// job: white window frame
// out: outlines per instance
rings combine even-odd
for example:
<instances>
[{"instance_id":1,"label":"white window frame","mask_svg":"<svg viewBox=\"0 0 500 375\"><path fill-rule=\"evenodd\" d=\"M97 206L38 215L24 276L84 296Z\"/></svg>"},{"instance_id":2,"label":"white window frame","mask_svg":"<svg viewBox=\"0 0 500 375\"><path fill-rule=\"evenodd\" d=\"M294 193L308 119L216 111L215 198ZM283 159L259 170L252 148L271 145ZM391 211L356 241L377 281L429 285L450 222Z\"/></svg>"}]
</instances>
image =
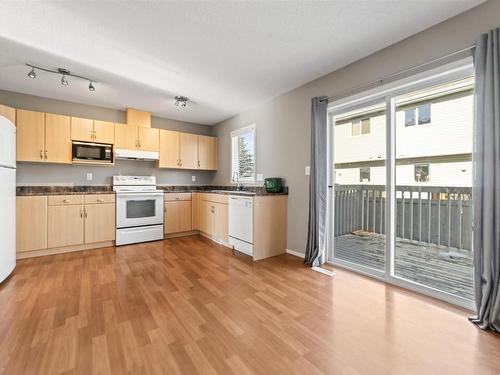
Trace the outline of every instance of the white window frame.
<instances>
[{"instance_id":1,"label":"white window frame","mask_svg":"<svg viewBox=\"0 0 500 375\"><path fill-rule=\"evenodd\" d=\"M394 273L394 256L395 240L393 235L395 228L394 200L396 181L395 177L396 161L395 153L396 137L396 120L394 115L396 111L396 97L414 91L428 87L468 77L474 73L473 69L472 58L468 57L442 66L409 76L393 82L329 103L328 110L328 131L329 135L328 156L328 177L329 185L333 186L334 182L333 178L335 171L333 157L334 134L332 127L335 123L336 114L348 111L352 111L381 102L385 102L386 112L386 182L385 219L386 251L385 270L381 271L368 267L333 258L331 256L334 252L334 240L333 229L335 224L334 217L335 207L333 189L329 189L328 195L327 234L327 248L324 258L327 263L346 268L406 289L411 290L472 310L476 307L473 302L458 296L398 277ZM418 116L415 120L418 124ZM387 116L390 112L392 116Z\"/></svg>"},{"instance_id":2,"label":"white window frame","mask_svg":"<svg viewBox=\"0 0 500 375\"><path fill-rule=\"evenodd\" d=\"M234 180L234 172L233 168L234 164L233 160L234 156L233 151L233 138L241 135L247 133L253 133L254 142L253 143L254 166L253 177L249 178L240 179L240 183L245 184L255 184L256 182L257 165L256 144L256 124L252 124L233 131L231 132L230 137L230 184L235 184L238 182Z\"/></svg>"}]
</instances>

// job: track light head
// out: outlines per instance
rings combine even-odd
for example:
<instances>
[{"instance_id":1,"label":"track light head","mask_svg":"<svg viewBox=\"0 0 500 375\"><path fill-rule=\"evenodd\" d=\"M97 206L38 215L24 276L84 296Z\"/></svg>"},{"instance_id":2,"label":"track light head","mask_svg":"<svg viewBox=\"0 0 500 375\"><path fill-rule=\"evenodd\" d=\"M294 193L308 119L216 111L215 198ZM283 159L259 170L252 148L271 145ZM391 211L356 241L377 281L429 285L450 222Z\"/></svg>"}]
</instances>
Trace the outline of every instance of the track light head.
<instances>
[{"instance_id":1,"label":"track light head","mask_svg":"<svg viewBox=\"0 0 500 375\"><path fill-rule=\"evenodd\" d=\"M89 91L93 91L91 92L95 91L95 88L92 81L91 83L90 81L89 86Z\"/></svg>"},{"instance_id":2,"label":"track light head","mask_svg":"<svg viewBox=\"0 0 500 375\"><path fill-rule=\"evenodd\" d=\"M180 106L181 108L185 108L187 107L187 103L189 100L189 98L182 96L175 96L175 103L174 101L175 106L179 107Z\"/></svg>"},{"instance_id":3,"label":"track light head","mask_svg":"<svg viewBox=\"0 0 500 375\"><path fill-rule=\"evenodd\" d=\"M65 86L68 85L68 81L66 79L64 73L61 79L61 84Z\"/></svg>"},{"instance_id":4,"label":"track light head","mask_svg":"<svg viewBox=\"0 0 500 375\"><path fill-rule=\"evenodd\" d=\"M36 78L36 73L34 68L33 67L29 73L28 72L28 77L33 79Z\"/></svg>"}]
</instances>

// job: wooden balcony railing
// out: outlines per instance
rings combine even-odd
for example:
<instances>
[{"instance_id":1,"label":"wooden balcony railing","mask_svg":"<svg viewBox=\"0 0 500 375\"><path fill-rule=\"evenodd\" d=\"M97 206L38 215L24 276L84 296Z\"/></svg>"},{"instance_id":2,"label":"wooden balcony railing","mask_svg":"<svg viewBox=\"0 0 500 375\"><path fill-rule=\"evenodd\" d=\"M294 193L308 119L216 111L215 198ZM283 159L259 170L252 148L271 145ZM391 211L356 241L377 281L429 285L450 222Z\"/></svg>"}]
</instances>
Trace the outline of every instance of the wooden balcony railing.
<instances>
[{"instance_id":1,"label":"wooden balcony railing","mask_svg":"<svg viewBox=\"0 0 500 375\"><path fill-rule=\"evenodd\" d=\"M405 186L396 186L396 238L466 250L472 250L472 195L470 187ZM335 236L339 236L358 231L385 234L385 185L359 185L335 185L335 198L334 202L335 218L334 222Z\"/></svg>"}]
</instances>

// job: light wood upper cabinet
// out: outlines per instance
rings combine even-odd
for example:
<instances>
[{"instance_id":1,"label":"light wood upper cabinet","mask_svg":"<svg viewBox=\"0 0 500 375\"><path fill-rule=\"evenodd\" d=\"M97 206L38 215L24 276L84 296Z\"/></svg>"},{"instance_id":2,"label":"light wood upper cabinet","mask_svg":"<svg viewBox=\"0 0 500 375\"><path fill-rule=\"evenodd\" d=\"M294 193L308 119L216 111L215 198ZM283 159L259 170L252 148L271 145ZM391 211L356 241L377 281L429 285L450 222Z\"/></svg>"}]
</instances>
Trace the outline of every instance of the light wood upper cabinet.
<instances>
[{"instance_id":1,"label":"light wood upper cabinet","mask_svg":"<svg viewBox=\"0 0 500 375\"><path fill-rule=\"evenodd\" d=\"M160 148L159 141L159 129L143 127L138 127L138 149L144 151L152 151L159 152Z\"/></svg>"},{"instance_id":2,"label":"light wood upper cabinet","mask_svg":"<svg viewBox=\"0 0 500 375\"><path fill-rule=\"evenodd\" d=\"M180 168L185 169L198 169L198 135L186 133L180 133Z\"/></svg>"},{"instance_id":3,"label":"light wood upper cabinet","mask_svg":"<svg viewBox=\"0 0 500 375\"><path fill-rule=\"evenodd\" d=\"M48 206L48 226L47 230L48 236L48 247L50 248L84 244L84 205L65 205L63 206Z\"/></svg>"},{"instance_id":4,"label":"light wood upper cabinet","mask_svg":"<svg viewBox=\"0 0 500 375\"><path fill-rule=\"evenodd\" d=\"M94 120L76 117L71 117L71 140L81 141L94 142Z\"/></svg>"},{"instance_id":5,"label":"light wood upper cabinet","mask_svg":"<svg viewBox=\"0 0 500 375\"><path fill-rule=\"evenodd\" d=\"M136 150L138 146L138 127L136 126L115 123L115 149L119 149Z\"/></svg>"},{"instance_id":6,"label":"light wood upper cabinet","mask_svg":"<svg viewBox=\"0 0 500 375\"><path fill-rule=\"evenodd\" d=\"M85 205L84 209L85 225L85 244L108 241L113 241L115 238L115 204L111 203L105 203L101 204L93 204Z\"/></svg>"},{"instance_id":7,"label":"light wood upper cabinet","mask_svg":"<svg viewBox=\"0 0 500 375\"><path fill-rule=\"evenodd\" d=\"M61 163L72 163L71 150L71 139L70 141L71 128L70 117L56 114L46 113L45 116L45 149L44 154L46 162Z\"/></svg>"},{"instance_id":8,"label":"light wood upper cabinet","mask_svg":"<svg viewBox=\"0 0 500 375\"><path fill-rule=\"evenodd\" d=\"M165 201L165 234L178 233L190 231L192 227L192 203L189 199L185 201Z\"/></svg>"},{"instance_id":9,"label":"light wood upper cabinet","mask_svg":"<svg viewBox=\"0 0 500 375\"><path fill-rule=\"evenodd\" d=\"M217 138L208 136L200 136L192 134L166 130L160 130L160 158L158 166L161 168L200 169L209 170L217 170Z\"/></svg>"},{"instance_id":10,"label":"light wood upper cabinet","mask_svg":"<svg viewBox=\"0 0 500 375\"><path fill-rule=\"evenodd\" d=\"M17 130L16 145L17 161L42 162L44 159L45 125L45 115L43 112L39 112L17 109Z\"/></svg>"},{"instance_id":11,"label":"light wood upper cabinet","mask_svg":"<svg viewBox=\"0 0 500 375\"><path fill-rule=\"evenodd\" d=\"M198 138L198 160L199 158L198 167L199 169L210 170L216 170L216 154L217 138L208 136L204 136L200 135Z\"/></svg>"},{"instance_id":12,"label":"light wood upper cabinet","mask_svg":"<svg viewBox=\"0 0 500 375\"><path fill-rule=\"evenodd\" d=\"M71 139L78 141L94 142L98 143L113 144L115 143L115 128L114 123L110 122L75 117L71 117Z\"/></svg>"},{"instance_id":13,"label":"light wood upper cabinet","mask_svg":"<svg viewBox=\"0 0 500 375\"><path fill-rule=\"evenodd\" d=\"M158 152L160 147L160 140L159 129L153 128L148 128L131 125L115 124L115 148L118 149L137 150L148 151L154 151Z\"/></svg>"},{"instance_id":14,"label":"light wood upper cabinet","mask_svg":"<svg viewBox=\"0 0 500 375\"><path fill-rule=\"evenodd\" d=\"M22 196L20 197L16 197L16 242L17 252L45 249L47 248L47 196Z\"/></svg>"},{"instance_id":15,"label":"light wood upper cabinet","mask_svg":"<svg viewBox=\"0 0 500 375\"><path fill-rule=\"evenodd\" d=\"M16 124L16 109L11 107L10 107L0 104L0 116L2 116L6 118L12 122L14 124Z\"/></svg>"},{"instance_id":16,"label":"light wood upper cabinet","mask_svg":"<svg viewBox=\"0 0 500 375\"><path fill-rule=\"evenodd\" d=\"M218 241L222 241L226 243L228 242L228 222L229 224L228 215L228 205L220 203L214 203L214 231L213 235L214 239Z\"/></svg>"},{"instance_id":17,"label":"light wood upper cabinet","mask_svg":"<svg viewBox=\"0 0 500 375\"><path fill-rule=\"evenodd\" d=\"M160 130L160 153L159 168L179 168L180 150L179 151L180 144L180 133L175 131L164 130Z\"/></svg>"},{"instance_id":18,"label":"light wood upper cabinet","mask_svg":"<svg viewBox=\"0 0 500 375\"><path fill-rule=\"evenodd\" d=\"M115 128L114 123L111 122L95 120L94 123L94 137L93 141L98 143L111 144L115 144Z\"/></svg>"},{"instance_id":19,"label":"light wood upper cabinet","mask_svg":"<svg viewBox=\"0 0 500 375\"><path fill-rule=\"evenodd\" d=\"M131 108L127 108L126 115L126 121L128 125L130 125L142 127L151 127L151 113L149 112L139 110Z\"/></svg>"}]
</instances>

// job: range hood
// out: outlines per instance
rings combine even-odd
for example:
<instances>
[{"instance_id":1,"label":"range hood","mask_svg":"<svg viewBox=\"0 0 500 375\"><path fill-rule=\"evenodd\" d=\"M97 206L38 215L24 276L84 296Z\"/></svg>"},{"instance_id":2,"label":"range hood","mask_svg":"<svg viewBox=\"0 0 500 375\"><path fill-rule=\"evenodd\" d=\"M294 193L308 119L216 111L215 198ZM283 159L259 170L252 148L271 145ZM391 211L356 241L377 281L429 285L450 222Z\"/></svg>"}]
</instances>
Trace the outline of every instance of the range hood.
<instances>
[{"instance_id":1,"label":"range hood","mask_svg":"<svg viewBox=\"0 0 500 375\"><path fill-rule=\"evenodd\" d=\"M159 152L149 151L132 150L120 149L115 149L115 159L135 160L152 161L159 160Z\"/></svg>"}]
</instances>

